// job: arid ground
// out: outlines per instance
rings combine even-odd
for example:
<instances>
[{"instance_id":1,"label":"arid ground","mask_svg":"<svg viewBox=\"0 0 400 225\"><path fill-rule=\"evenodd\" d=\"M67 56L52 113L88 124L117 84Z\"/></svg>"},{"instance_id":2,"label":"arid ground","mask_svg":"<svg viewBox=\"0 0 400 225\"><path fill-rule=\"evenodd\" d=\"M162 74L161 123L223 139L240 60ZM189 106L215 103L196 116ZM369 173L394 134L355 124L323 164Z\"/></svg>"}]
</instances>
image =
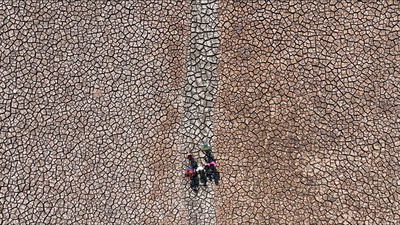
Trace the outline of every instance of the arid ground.
<instances>
[{"instance_id":1,"label":"arid ground","mask_svg":"<svg viewBox=\"0 0 400 225\"><path fill-rule=\"evenodd\" d=\"M0 224L400 224L400 218L400 38L400 1L363 2L353 1L283 1L202 0L180 1L167 0L111 1L0 1ZM201 161L204 155L201 151L203 140L211 143L221 177L218 185L210 184L193 193L183 171L190 164L184 157L187 149L191 149L196 160Z\"/></svg>"}]
</instances>

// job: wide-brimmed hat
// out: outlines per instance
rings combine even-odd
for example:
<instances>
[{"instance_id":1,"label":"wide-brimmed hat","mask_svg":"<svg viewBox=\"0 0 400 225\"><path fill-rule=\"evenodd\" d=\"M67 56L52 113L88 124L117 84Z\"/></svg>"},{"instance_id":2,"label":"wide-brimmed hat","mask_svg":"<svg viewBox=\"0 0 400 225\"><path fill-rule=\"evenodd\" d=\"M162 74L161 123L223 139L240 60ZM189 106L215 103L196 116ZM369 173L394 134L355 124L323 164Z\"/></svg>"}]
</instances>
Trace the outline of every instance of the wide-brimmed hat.
<instances>
[{"instance_id":1,"label":"wide-brimmed hat","mask_svg":"<svg viewBox=\"0 0 400 225\"><path fill-rule=\"evenodd\" d=\"M206 143L205 141L202 149L203 151L205 150L209 150L212 148L208 145L207 141Z\"/></svg>"}]
</instances>

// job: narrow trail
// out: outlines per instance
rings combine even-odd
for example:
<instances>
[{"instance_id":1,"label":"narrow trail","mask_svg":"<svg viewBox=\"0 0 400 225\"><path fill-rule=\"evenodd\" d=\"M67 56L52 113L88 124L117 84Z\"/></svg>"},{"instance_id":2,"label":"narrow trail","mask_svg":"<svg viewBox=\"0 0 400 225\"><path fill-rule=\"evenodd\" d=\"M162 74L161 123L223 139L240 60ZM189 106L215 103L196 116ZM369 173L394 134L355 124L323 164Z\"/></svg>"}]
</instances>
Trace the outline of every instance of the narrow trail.
<instances>
[{"instance_id":1,"label":"narrow trail","mask_svg":"<svg viewBox=\"0 0 400 225\"><path fill-rule=\"evenodd\" d=\"M218 0L193 0L191 3L191 16L190 35L187 59L187 76L184 84L183 97L183 128L182 132L183 140L182 153L186 153L187 149L191 149L197 162L204 156L200 149L201 149L204 140L212 143L213 132L214 96L217 90L217 82L216 78L217 74L217 51L218 47L217 16ZM187 204L187 219L189 224L215 224L216 220L214 196L213 185L209 182L207 188L201 187L197 194L190 190L189 183L185 181L185 185L188 189L185 196ZM188 161L184 158L183 167L188 167Z\"/></svg>"}]
</instances>

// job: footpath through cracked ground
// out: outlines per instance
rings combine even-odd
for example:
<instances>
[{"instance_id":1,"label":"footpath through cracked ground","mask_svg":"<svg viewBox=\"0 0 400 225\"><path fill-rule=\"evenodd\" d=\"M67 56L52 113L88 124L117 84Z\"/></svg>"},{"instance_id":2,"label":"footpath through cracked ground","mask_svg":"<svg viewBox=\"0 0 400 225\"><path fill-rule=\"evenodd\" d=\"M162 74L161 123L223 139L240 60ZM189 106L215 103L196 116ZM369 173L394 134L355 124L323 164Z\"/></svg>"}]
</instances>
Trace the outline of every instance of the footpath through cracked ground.
<instances>
[{"instance_id":1,"label":"footpath through cracked ground","mask_svg":"<svg viewBox=\"0 0 400 225\"><path fill-rule=\"evenodd\" d=\"M226 0L152 1L0 1L0 224L400 224L400 91L399 2L317 1L230 1ZM200 188L198 195L192 192L183 171L189 164L184 157L187 149L191 149L197 161L204 156L200 149L204 140L210 142L220 175L219 184Z\"/></svg>"}]
</instances>

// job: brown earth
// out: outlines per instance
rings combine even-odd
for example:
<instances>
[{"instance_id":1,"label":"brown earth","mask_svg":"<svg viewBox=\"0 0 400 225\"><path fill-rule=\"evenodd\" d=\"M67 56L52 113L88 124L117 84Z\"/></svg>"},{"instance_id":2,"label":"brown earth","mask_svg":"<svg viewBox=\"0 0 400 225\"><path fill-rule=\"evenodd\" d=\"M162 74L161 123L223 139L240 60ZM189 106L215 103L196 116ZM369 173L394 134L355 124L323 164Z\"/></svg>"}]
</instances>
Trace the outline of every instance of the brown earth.
<instances>
[{"instance_id":1,"label":"brown earth","mask_svg":"<svg viewBox=\"0 0 400 225\"><path fill-rule=\"evenodd\" d=\"M1 74L0 90L1 95L1 131L0 220L2 224L158 224L185 223L186 216L181 167L182 158L179 139L180 116L182 112L180 105L181 81L186 75L184 63L186 59L188 34L188 4L171 1L158 1L151 3L146 1L116 2L69 2L50 1L36 2L0 2Z\"/></svg>"},{"instance_id":2,"label":"brown earth","mask_svg":"<svg viewBox=\"0 0 400 225\"><path fill-rule=\"evenodd\" d=\"M400 224L399 187L400 156L399 117L399 58L399 1L387 1L382 3L349 1L296 1L284 2L211 0L191 1L123 1L69 2L57 1L2 1L0 7L0 224L177 224L206 223L232 224ZM189 186L183 175L185 148L195 146L203 138L211 141L221 176L220 185L200 189L200 195L188 194ZM190 104L209 113L203 117ZM218 40L216 36L213 22L217 22ZM202 56L190 62L188 56ZM202 215L192 215L192 208ZM218 49L218 61L213 53ZM190 82L200 85L194 89ZM219 14L215 19L215 7Z\"/></svg>"},{"instance_id":3,"label":"brown earth","mask_svg":"<svg viewBox=\"0 0 400 225\"><path fill-rule=\"evenodd\" d=\"M220 36L219 88L217 94L214 147L218 155L223 182L216 190L217 217L220 224L249 224L258 223L275 224L368 223L378 224L399 223L399 170L399 80L399 3L378 3L294 1L288 3L256 1L221 1L220 6L219 28Z\"/></svg>"}]
</instances>

